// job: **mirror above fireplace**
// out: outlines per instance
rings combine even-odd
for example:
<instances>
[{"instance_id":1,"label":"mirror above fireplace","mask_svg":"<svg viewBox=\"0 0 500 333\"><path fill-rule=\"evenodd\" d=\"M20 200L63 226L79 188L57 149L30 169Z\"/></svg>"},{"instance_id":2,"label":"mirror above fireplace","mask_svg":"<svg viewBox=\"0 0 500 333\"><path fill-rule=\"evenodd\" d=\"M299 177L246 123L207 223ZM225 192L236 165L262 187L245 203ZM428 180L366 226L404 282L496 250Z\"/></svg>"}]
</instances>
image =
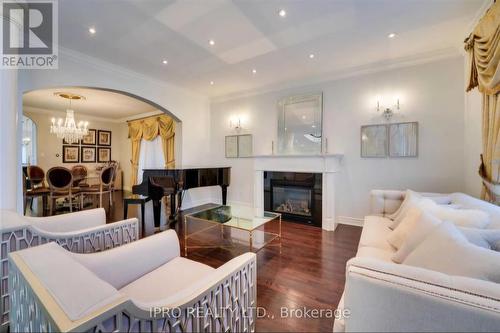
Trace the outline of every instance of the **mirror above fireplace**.
<instances>
[{"instance_id":1,"label":"mirror above fireplace","mask_svg":"<svg viewBox=\"0 0 500 333\"><path fill-rule=\"evenodd\" d=\"M282 155L319 154L322 152L322 93L292 96L281 99L278 103L278 142L277 153Z\"/></svg>"}]
</instances>

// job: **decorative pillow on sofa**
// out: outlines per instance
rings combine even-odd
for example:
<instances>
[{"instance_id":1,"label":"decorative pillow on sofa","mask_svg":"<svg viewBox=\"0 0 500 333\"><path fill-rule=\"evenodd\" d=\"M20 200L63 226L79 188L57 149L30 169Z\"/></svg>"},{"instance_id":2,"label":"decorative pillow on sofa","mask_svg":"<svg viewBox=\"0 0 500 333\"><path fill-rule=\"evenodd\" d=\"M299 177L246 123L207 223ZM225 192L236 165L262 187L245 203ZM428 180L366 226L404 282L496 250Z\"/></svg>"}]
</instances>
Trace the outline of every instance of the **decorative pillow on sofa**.
<instances>
[{"instance_id":1,"label":"decorative pillow on sofa","mask_svg":"<svg viewBox=\"0 0 500 333\"><path fill-rule=\"evenodd\" d=\"M398 210L394 213L387 217L393 220L393 223L389 226L393 231L402 221L409 209L415 206L423 197L418 193L410 190L407 190L403 201L401 205Z\"/></svg>"},{"instance_id":2,"label":"decorative pillow on sofa","mask_svg":"<svg viewBox=\"0 0 500 333\"><path fill-rule=\"evenodd\" d=\"M397 226L386 238L387 242L395 248L398 249L405 243L408 236L412 233L415 228L422 213L422 210L415 206L411 206L407 211L401 222Z\"/></svg>"},{"instance_id":3,"label":"decorative pillow on sofa","mask_svg":"<svg viewBox=\"0 0 500 333\"><path fill-rule=\"evenodd\" d=\"M445 221L449 221L460 227L481 228L485 228L490 222L489 214L481 210L469 209L456 209L448 207L444 205L439 205L427 198L420 200L418 205L421 209L433 215L439 219Z\"/></svg>"},{"instance_id":4,"label":"decorative pillow on sofa","mask_svg":"<svg viewBox=\"0 0 500 333\"><path fill-rule=\"evenodd\" d=\"M416 221L410 230L408 230L408 234L404 242L397 248L397 252L392 255L392 261L396 263L402 263L411 252L432 232L435 227L439 225L442 221L430 214L426 212L419 209L420 213ZM395 232L403 225L404 221L393 232Z\"/></svg>"},{"instance_id":5,"label":"decorative pillow on sofa","mask_svg":"<svg viewBox=\"0 0 500 333\"><path fill-rule=\"evenodd\" d=\"M460 227L459 229L466 237L472 244L488 249L496 251L500 251L500 229L484 229L470 228Z\"/></svg>"},{"instance_id":6,"label":"decorative pillow on sofa","mask_svg":"<svg viewBox=\"0 0 500 333\"><path fill-rule=\"evenodd\" d=\"M500 253L471 244L459 229L451 222L445 221L438 225L420 244L417 248L408 255L402 264L419 267L441 272L447 274L481 279L497 283L500 283Z\"/></svg>"}]
</instances>

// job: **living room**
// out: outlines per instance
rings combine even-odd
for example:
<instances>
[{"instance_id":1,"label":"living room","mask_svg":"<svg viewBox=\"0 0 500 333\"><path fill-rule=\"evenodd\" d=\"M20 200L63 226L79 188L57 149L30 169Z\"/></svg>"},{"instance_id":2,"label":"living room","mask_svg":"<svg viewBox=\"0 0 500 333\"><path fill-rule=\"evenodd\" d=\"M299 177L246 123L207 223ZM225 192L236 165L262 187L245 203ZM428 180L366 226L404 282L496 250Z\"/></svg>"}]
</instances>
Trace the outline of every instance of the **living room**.
<instances>
[{"instance_id":1,"label":"living room","mask_svg":"<svg viewBox=\"0 0 500 333\"><path fill-rule=\"evenodd\" d=\"M2 250L2 331L301 331L497 331L500 326L500 220L497 146L500 43L500 5L492 0L408 1L188 1L61 1L22 4L2 0L3 37L1 107L2 114L0 187ZM30 24L30 37L19 30L27 13L50 19L50 52L40 51L48 35ZM54 179L48 171L55 167L63 172ZM28 50L34 40L39 47Z\"/></svg>"}]
</instances>

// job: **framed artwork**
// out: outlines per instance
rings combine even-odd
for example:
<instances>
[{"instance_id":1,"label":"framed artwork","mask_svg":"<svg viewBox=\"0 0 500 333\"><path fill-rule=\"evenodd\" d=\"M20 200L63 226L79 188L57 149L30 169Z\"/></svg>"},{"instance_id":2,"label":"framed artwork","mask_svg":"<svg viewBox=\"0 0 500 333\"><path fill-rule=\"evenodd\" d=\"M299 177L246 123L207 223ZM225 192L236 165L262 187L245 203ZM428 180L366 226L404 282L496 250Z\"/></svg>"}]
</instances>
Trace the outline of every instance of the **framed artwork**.
<instances>
[{"instance_id":1,"label":"framed artwork","mask_svg":"<svg viewBox=\"0 0 500 333\"><path fill-rule=\"evenodd\" d=\"M361 127L361 157L366 158L383 158L387 157L388 153L388 128L385 124L383 125L369 125Z\"/></svg>"},{"instance_id":2,"label":"framed artwork","mask_svg":"<svg viewBox=\"0 0 500 333\"><path fill-rule=\"evenodd\" d=\"M96 145L97 143L97 139L96 141L97 135L97 130L95 129L88 129L88 134L85 136L83 138L80 143L82 144L80 145Z\"/></svg>"},{"instance_id":3,"label":"framed artwork","mask_svg":"<svg viewBox=\"0 0 500 333\"><path fill-rule=\"evenodd\" d=\"M226 136L225 139L225 157L228 158L234 158L238 157L238 137L237 135L233 135L231 136Z\"/></svg>"},{"instance_id":4,"label":"framed artwork","mask_svg":"<svg viewBox=\"0 0 500 333\"><path fill-rule=\"evenodd\" d=\"M98 161L100 163L106 162L110 162L111 160L111 148L98 147L97 151Z\"/></svg>"},{"instance_id":5,"label":"framed artwork","mask_svg":"<svg viewBox=\"0 0 500 333\"><path fill-rule=\"evenodd\" d=\"M63 145L63 151L62 155L63 159L63 163L79 163L79 146L69 145Z\"/></svg>"},{"instance_id":6,"label":"framed artwork","mask_svg":"<svg viewBox=\"0 0 500 333\"><path fill-rule=\"evenodd\" d=\"M81 149L81 162L84 163L95 163L96 161L96 147L86 146L82 146Z\"/></svg>"},{"instance_id":7,"label":"framed artwork","mask_svg":"<svg viewBox=\"0 0 500 333\"><path fill-rule=\"evenodd\" d=\"M418 157L418 122L406 122L404 123L395 123L389 125L389 157Z\"/></svg>"},{"instance_id":8,"label":"framed artwork","mask_svg":"<svg viewBox=\"0 0 500 333\"><path fill-rule=\"evenodd\" d=\"M99 130L98 133L98 145L103 146L111 146L111 131L103 130Z\"/></svg>"}]
</instances>

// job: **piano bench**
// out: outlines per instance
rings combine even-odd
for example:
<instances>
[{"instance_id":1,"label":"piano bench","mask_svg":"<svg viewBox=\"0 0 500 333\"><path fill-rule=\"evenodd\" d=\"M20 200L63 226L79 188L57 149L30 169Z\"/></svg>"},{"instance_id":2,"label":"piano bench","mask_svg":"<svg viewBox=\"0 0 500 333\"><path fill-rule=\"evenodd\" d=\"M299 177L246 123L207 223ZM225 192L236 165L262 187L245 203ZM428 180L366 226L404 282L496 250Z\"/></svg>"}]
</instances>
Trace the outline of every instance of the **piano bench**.
<instances>
[{"instance_id":1,"label":"piano bench","mask_svg":"<svg viewBox=\"0 0 500 333\"><path fill-rule=\"evenodd\" d=\"M133 204L139 204L141 207L141 238L144 238L145 234L145 204L152 199L148 196L145 196L137 194L131 194L124 197L123 200L124 215L124 219L127 219L128 211L128 205Z\"/></svg>"}]
</instances>

